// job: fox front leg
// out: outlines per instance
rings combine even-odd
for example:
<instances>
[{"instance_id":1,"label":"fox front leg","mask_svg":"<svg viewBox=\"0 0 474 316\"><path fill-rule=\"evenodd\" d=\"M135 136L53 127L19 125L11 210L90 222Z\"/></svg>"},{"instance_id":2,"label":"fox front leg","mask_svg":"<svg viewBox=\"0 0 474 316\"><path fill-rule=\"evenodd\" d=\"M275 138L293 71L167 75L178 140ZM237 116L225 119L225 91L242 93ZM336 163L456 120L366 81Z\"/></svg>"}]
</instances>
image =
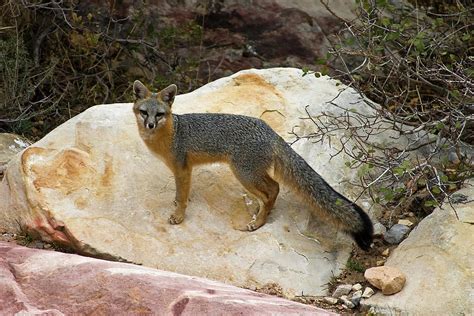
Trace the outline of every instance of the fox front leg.
<instances>
[{"instance_id":1,"label":"fox front leg","mask_svg":"<svg viewBox=\"0 0 474 316\"><path fill-rule=\"evenodd\" d=\"M191 172L190 168L182 168L184 169L179 169L174 172L176 187L176 196L175 198L176 208L173 214L169 218L168 220L170 224L180 224L184 219L185 215L185 211L187 207L190 188Z\"/></svg>"}]
</instances>

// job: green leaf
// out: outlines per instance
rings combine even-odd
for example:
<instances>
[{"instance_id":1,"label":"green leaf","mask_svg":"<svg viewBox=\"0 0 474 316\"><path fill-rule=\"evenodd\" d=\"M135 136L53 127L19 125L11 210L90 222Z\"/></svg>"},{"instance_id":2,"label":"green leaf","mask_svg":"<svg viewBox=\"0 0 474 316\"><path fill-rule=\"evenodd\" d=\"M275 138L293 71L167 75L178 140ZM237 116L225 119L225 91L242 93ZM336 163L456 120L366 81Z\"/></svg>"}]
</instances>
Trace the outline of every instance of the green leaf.
<instances>
[{"instance_id":1,"label":"green leaf","mask_svg":"<svg viewBox=\"0 0 474 316\"><path fill-rule=\"evenodd\" d=\"M425 45L422 39L420 38L416 38L415 40L414 38L413 44L418 52L423 52L425 49Z\"/></svg>"},{"instance_id":2,"label":"green leaf","mask_svg":"<svg viewBox=\"0 0 474 316\"><path fill-rule=\"evenodd\" d=\"M429 207L433 207L438 206L438 202L435 200L427 200L426 202L425 200L424 206Z\"/></svg>"},{"instance_id":3,"label":"green leaf","mask_svg":"<svg viewBox=\"0 0 474 316\"><path fill-rule=\"evenodd\" d=\"M460 97L460 93L459 90L455 89L451 91L451 94L455 97Z\"/></svg>"},{"instance_id":4,"label":"green leaf","mask_svg":"<svg viewBox=\"0 0 474 316\"><path fill-rule=\"evenodd\" d=\"M386 27L390 25L391 24L391 20L389 18L385 17L381 19L381 21L382 25L386 26Z\"/></svg>"},{"instance_id":5,"label":"green leaf","mask_svg":"<svg viewBox=\"0 0 474 316\"><path fill-rule=\"evenodd\" d=\"M405 170L404 168L400 167L396 167L392 169L394 170L393 171L396 175L401 176L404 174Z\"/></svg>"},{"instance_id":6,"label":"green leaf","mask_svg":"<svg viewBox=\"0 0 474 316\"><path fill-rule=\"evenodd\" d=\"M386 39L386 40L391 41L393 41L399 39L400 35L400 33L396 32L391 32L387 34Z\"/></svg>"},{"instance_id":7,"label":"green leaf","mask_svg":"<svg viewBox=\"0 0 474 316\"><path fill-rule=\"evenodd\" d=\"M434 194L440 194L441 192L440 188L438 186L434 186L431 190Z\"/></svg>"},{"instance_id":8,"label":"green leaf","mask_svg":"<svg viewBox=\"0 0 474 316\"><path fill-rule=\"evenodd\" d=\"M401 165L405 170L410 169L411 167L411 162L408 160L404 160Z\"/></svg>"},{"instance_id":9,"label":"green leaf","mask_svg":"<svg viewBox=\"0 0 474 316\"><path fill-rule=\"evenodd\" d=\"M381 188L380 190L383 195L384 200L388 202L392 201L394 199L394 195L395 195L393 190L389 188Z\"/></svg>"},{"instance_id":10,"label":"green leaf","mask_svg":"<svg viewBox=\"0 0 474 316\"><path fill-rule=\"evenodd\" d=\"M303 67L302 69L303 73L302 77L303 75L303 77L307 75L309 71L309 68L307 67Z\"/></svg>"},{"instance_id":11,"label":"green leaf","mask_svg":"<svg viewBox=\"0 0 474 316\"><path fill-rule=\"evenodd\" d=\"M316 64L322 65L326 64L327 60L328 59L323 58L319 58L316 60Z\"/></svg>"}]
</instances>

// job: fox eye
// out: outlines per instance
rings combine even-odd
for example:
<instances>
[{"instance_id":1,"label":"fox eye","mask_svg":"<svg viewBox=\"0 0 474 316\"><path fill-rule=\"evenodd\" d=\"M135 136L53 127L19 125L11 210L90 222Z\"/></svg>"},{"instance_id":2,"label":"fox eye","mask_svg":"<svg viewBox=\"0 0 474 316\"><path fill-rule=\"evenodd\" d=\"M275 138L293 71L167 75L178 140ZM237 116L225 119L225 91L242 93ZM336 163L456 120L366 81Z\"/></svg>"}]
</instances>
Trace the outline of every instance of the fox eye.
<instances>
[{"instance_id":1,"label":"fox eye","mask_svg":"<svg viewBox=\"0 0 474 316\"><path fill-rule=\"evenodd\" d=\"M139 110L140 114L143 116L147 116L148 114L146 110Z\"/></svg>"},{"instance_id":2,"label":"fox eye","mask_svg":"<svg viewBox=\"0 0 474 316\"><path fill-rule=\"evenodd\" d=\"M157 117L161 117L165 114L163 113L156 113L156 117L159 118Z\"/></svg>"}]
</instances>

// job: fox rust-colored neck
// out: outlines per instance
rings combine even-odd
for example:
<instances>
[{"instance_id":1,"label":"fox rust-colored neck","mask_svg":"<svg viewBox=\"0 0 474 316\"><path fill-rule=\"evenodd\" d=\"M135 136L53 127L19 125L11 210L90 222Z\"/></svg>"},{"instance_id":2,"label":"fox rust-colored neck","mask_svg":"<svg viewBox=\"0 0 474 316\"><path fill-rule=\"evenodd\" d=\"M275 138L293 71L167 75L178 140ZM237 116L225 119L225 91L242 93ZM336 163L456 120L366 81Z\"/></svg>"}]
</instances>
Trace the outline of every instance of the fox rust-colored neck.
<instances>
[{"instance_id":1,"label":"fox rust-colored neck","mask_svg":"<svg viewBox=\"0 0 474 316\"><path fill-rule=\"evenodd\" d=\"M142 138L149 149L155 154L162 158L168 167L172 168L174 159L173 158L172 146L174 137L174 130L173 117L170 113L165 119L165 121L163 125L151 131L146 129L143 125L139 125L139 131Z\"/></svg>"}]
</instances>

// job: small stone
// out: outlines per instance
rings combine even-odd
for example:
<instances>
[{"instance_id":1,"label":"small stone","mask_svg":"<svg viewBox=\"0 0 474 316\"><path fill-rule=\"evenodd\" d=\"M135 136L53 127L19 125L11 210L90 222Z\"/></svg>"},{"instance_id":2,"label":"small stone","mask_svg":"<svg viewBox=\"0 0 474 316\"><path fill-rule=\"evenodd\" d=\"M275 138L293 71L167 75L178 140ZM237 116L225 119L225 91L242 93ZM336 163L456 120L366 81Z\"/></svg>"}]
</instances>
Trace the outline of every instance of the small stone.
<instances>
[{"instance_id":1,"label":"small stone","mask_svg":"<svg viewBox=\"0 0 474 316\"><path fill-rule=\"evenodd\" d=\"M375 293L373 289L369 287L366 287L362 295L362 298L369 298Z\"/></svg>"},{"instance_id":2,"label":"small stone","mask_svg":"<svg viewBox=\"0 0 474 316\"><path fill-rule=\"evenodd\" d=\"M451 163L455 164L459 164L461 161L458 156L456 152L452 151L448 153L448 159Z\"/></svg>"},{"instance_id":3,"label":"small stone","mask_svg":"<svg viewBox=\"0 0 474 316\"><path fill-rule=\"evenodd\" d=\"M346 298L342 298L342 296L340 299L343 304L344 307L344 304L347 308L351 309L355 308L356 305L353 302Z\"/></svg>"},{"instance_id":4,"label":"small stone","mask_svg":"<svg viewBox=\"0 0 474 316\"><path fill-rule=\"evenodd\" d=\"M377 260L376 263L377 266L383 266L385 264L385 260Z\"/></svg>"},{"instance_id":5,"label":"small stone","mask_svg":"<svg viewBox=\"0 0 474 316\"><path fill-rule=\"evenodd\" d=\"M343 285L339 285L334 292L333 291L332 297L339 298L344 295L345 295L349 294L352 288L352 285L350 284L341 284Z\"/></svg>"},{"instance_id":6,"label":"small stone","mask_svg":"<svg viewBox=\"0 0 474 316\"><path fill-rule=\"evenodd\" d=\"M408 226L399 224L395 224L384 234L384 238L388 243L393 244L399 244L403 239L408 232L410 230Z\"/></svg>"},{"instance_id":7,"label":"small stone","mask_svg":"<svg viewBox=\"0 0 474 316\"><path fill-rule=\"evenodd\" d=\"M403 287L405 285L406 279L405 275L399 270L397 268L386 266L376 267L370 268L365 271L364 276L368 281L371 284L377 288L382 290L383 295L389 295L394 294L400 291Z\"/></svg>"},{"instance_id":8,"label":"small stone","mask_svg":"<svg viewBox=\"0 0 474 316\"><path fill-rule=\"evenodd\" d=\"M324 297L323 301L324 299L324 303L325 302L329 304L333 305L337 304L338 300L337 298L331 297Z\"/></svg>"},{"instance_id":9,"label":"small stone","mask_svg":"<svg viewBox=\"0 0 474 316\"><path fill-rule=\"evenodd\" d=\"M363 291L359 290L355 292L354 292L351 297L351 302L356 306L358 306L361 300L362 296L362 292Z\"/></svg>"},{"instance_id":10,"label":"small stone","mask_svg":"<svg viewBox=\"0 0 474 316\"><path fill-rule=\"evenodd\" d=\"M390 249L388 248L386 249L382 252L382 256L387 257L388 257L390 253Z\"/></svg>"},{"instance_id":11,"label":"small stone","mask_svg":"<svg viewBox=\"0 0 474 316\"><path fill-rule=\"evenodd\" d=\"M404 225L410 227L413 225L413 222L409 221L411 220L405 219L400 219L398 222L398 224Z\"/></svg>"},{"instance_id":12,"label":"small stone","mask_svg":"<svg viewBox=\"0 0 474 316\"><path fill-rule=\"evenodd\" d=\"M378 222L373 225L374 229L374 231L373 235L376 236L383 236L386 232L387 231L386 227L382 224Z\"/></svg>"},{"instance_id":13,"label":"small stone","mask_svg":"<svg viewBox=\"0 0 474 316\"><path fill-rule=\"evenodd\" d=\"M48 249L52 248L52 245L50 244L45 244L44 247L44 249Z\"/></svg>"},{"instance_id":14,"label":"small stone","mask_svg":"<svg viewBox=\"0 0 474 316\"><path fill-rule=\"evenodd\" d=\"M410 217L415 217L415 216L414 212L409 212L408 215Z\"/></svg>"},{"instance_id":15,"label":"small stone","mask_svg":"<svg viewBox=\"0 0 474 316\"><path fill-rule=\"evenodd\" d=\"M352 287L353 292L354 291L358 291L362 289L362 285L360 283L356 283L358 284L354 284Z\"/></svg>"}]
</instances>

